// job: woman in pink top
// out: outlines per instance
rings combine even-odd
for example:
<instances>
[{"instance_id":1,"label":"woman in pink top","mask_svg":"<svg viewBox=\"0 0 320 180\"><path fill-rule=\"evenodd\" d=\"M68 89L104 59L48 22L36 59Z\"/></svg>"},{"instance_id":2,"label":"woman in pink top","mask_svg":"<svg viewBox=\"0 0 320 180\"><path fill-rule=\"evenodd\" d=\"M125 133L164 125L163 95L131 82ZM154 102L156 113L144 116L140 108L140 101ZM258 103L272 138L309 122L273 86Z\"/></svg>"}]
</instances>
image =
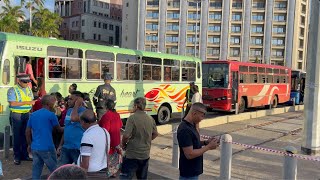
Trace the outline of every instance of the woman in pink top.
<instances>
[{"instance_id":1,"label":"woman in pink top","mask_svg":"<svg viewBox=\"0 0 320 180\"><path fill-rule=\"evenodd\" d=\"M25 73L30 75L30 79L37 85L37 81L34 77L32 67L31 62L29 57L27 57L26 60L26 68ZM32 90L32 83L30 82L29 81L28 85Z\"/></svg>"}]
</instances>

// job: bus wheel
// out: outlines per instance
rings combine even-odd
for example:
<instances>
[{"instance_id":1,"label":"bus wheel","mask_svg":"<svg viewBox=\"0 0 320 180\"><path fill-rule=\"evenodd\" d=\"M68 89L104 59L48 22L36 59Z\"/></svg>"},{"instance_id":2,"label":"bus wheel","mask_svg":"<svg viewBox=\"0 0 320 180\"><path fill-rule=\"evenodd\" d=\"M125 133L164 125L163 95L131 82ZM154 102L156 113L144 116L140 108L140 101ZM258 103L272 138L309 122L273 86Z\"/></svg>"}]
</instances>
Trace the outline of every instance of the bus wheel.
<instances>
[{"instance_id":1,"label":"bus wheel","mask_svg":"<svg viewBox=\"0 0 320 180\"><path fill-rule=\"evenodd\" d=\"M272 108L276 108L278 104L278 100L277 96L274 96L273 100L272 101ZM294 101L294 103L295 103L295 102Z\"/></svg>"},{"instance_id":2,"label":"bus wheel","mask_svg":"<svg viewBox=\"0 0 320 180\"><path fill-rule=\"evenodd\" d=\"M238 107L238 113L240 113L244 112L246 103L244 98L242 96L241 99L240 103Z\"/></svg>"},{"instance_id":3,"label":"bus wheel","mask_svg":"<svg viewBox=\"0 0 320 180\"><path fill-rule=\"evenodd\" d=\"M161 106L159 110L158 109L158 113L156 121L160 124L161 124L161 125L166 123L169 122L170 118L171 112L169 108L165 106Z\"/></svg>"}]
</instances>

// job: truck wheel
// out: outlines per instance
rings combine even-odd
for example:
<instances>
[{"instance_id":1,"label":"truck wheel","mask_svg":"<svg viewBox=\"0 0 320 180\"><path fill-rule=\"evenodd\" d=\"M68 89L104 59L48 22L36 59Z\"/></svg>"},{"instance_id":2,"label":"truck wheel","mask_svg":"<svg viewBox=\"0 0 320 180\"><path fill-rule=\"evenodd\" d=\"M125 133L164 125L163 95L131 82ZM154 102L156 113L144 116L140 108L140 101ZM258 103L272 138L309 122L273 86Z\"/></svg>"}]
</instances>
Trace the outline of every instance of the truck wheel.
<instances>
[{"instance_id":1,"label":"truck wheel","mask_svg":"<svg viewBox=\"0 0 320 180\"><path fill-rule=\"evenodd\" d=\"M160 124L161 124L161 125L166 123L169 122L169 121L171 117L171 113L169 108L165 106L161 106L159 110L158 111L157 117L156 121Z\"/></svg>"}]
</instances>

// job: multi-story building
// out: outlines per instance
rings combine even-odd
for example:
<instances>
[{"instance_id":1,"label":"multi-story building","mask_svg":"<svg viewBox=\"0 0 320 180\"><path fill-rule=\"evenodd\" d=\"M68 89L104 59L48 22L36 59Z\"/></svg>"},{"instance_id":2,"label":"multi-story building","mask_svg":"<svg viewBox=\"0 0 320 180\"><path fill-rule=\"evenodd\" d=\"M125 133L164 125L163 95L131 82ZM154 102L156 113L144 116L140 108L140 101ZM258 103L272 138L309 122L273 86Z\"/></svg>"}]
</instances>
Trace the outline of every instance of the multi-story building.
<instances>
[{"instance_id":1,"label":"multi-story building","mask_svg":"<svg viewBox=\"0 0 320 180\"><path fill-rule=\"evenodd\" d=\"M63 19L60 29L61 35L64 39L68 40L72 40L107 45L114 45L121 46L122 4L122 0L55 0L55 12L59 14Z\"/></svg>"},{"instance_id":2,"label":"multi-story building","mask_svg":"<svg viewBox=\"0 0 320 180\"><path fill-rule=\"evenodd\" d=\"M200 57L203 61L207 60L230 59L242 61L250 61L289 66L295 69L305 69L306 65L306 58L309 6L308 0L134 0L123 0L123 22L122 47L151 51L155 51Z\"/></svg>"}]
</instances>

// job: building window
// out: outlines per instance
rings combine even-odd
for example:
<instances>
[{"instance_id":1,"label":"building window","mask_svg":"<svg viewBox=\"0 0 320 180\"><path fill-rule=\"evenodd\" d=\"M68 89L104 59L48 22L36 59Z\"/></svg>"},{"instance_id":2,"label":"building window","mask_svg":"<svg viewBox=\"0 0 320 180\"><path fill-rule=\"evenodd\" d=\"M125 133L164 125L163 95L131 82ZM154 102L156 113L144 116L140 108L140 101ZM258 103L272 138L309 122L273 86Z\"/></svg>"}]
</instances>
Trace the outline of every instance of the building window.
<instances>
[{"instance_id":1,"label":"building window","mask_svg":"<svg viewBox=\"0 0 320 180\"><path fill-rule=\"evenodd\" d=\"M178 54L178 46L173 46L171 47L167 47L166 49L166 53L171 54Z\"/></svg>"},{"instance_id":2,"label":"building window","mask_svg":"<svg viewBox=\"0 0 320 180\"><path fill-rule=\"evenodd\" d=\"M300 17L301 21L300 19L301 23L300 21L301 25L305 25L305 17L301 16Z\"/></svg>"},{"instance_id":3,"label":"building window","mask_svg":"<svg viewBox=\"0 0 320 180\"><path fill-rule=\"evenodd\" d=\"M85 26L85 20L82 20L82 26Z\"/></svg>"},{"instance_id":4,"label":"building window","mask_svg":"<svg viewBox=\"0 0 320 180\"><path fill-rule=\"evenodd\" d=\"M306 13L306 5L302 4L301 5L301 11L302 13Z\"/></svg>"},{"instance_id":5,"label":"building window","mask_svg":"<svg viewBox=\"0 0 320 180\"><path fill-rule=\"evenodd\" d=\"M158 24L156 23L147 23L146 25L146 29L152 31L158 31Z\"/></svg>"},{"instance_id":6,"label":"building window","mask_svg":"<svg viewBox=\"0 0 320 180\"><path fill-rule=\"evenodd\" d=\"M252 37L251 40L251 44L254 45L262 45L263 41L262 37Z\"/></svg>"},{"instance_id":7,"label":"building window","mask_svg":"<svg viewBox=\"0 0 320 180\"><path fill-rule=\"evenodd\" d=\"M262 51L264 50L260 49L250 49L250 56L253 57L262 57Z\"/></svg>"},{"instance_id":8,"label":"building window","mask_svg":"<svg viewBox=\"0 0 320 180\"><path fill-rule=\"evenodd\" d=\"M88 12L87 11L86 5L86 1L85 0L83 5L84 13Z\"/></svg>"},{"instance_id":9,"label":"building window","mask_svg":"<svg viewBox=\"0 0 320 180\"><path fill-rule=\"evenodd\" d=\"M188 24L188 31L193 31L194 33L197 29L198 33L200 31L200 27L199 23L196 27L196 24Z\"/></svg>"},{"instance_id":10,"label":"building window","mask_svg":"<svg viewBox=\"0 0 320 180\"><path fill-rule=\"evenodd\" d=\"M96 34L93 34L93 39L96 40Z\"/></svg>"},{"instance_id":11,"label":"building window","mask_svg":"<svg viewBox=\"0 0 320 180\"><path fill-rule=\"evenodd\" d=\"M272 44L275 46L283 46L284 44L284 40L286 39L282 38L273 38L272 40Z\"/></svg>"},{"instance_id":12,"label":"building window","mask_svg":"<svg viewBox=\"0 0 320 180\"><path fill-rule=\"evenodd\" d=\"M175 8L180 8L180 0L168 0L168 7Z\"/></svg>"},{"instance_id":13,"label":"building window","mask_svg":"<svg viewBox=\"0 0 320 180\"><path fill-rule=\"evenodd\" d=\"M232 20L235 21L241 21L242 17L242 14L240 13L232 13Z\"/></svg>"},{"instance_id":14,"label":"building window","mask_svg":"<svg viewBox=\"0 0 320 180\"><path fill-rule=\"evenodd\" d=\"M207 48L207 54L211 56L219 56L220 54L220 48L214 48L211 47Z\"/></svg>"},{"instance_id":15,"label":"building window","mask_svg":"<svg viewBox=\"0 0 320 180\"><path fill-rule=\"evenodd\" d=\"M92 26L96 27L97 26L97 22L95 21L94 20L94 25Z\"/></svg>"},{"instance_id":16,"label":"building window","mask_svg":"<svg viewBox=\"0 0 320 180\"><path fill-rule=\"evenodd\" d=\"M149 42L158 42L158 35L156 34L149 34L146 36L146 40Z\"/></svg>"},{"instance_id":17,"label":"building window","mask_svg":"<svg viewBox=\"0 0 320 180\"><path fill-rule=\"evenodd\" d=\"M230 39L230 43L233 44L240 44L240 36L232 36Z\"/></svg>"},{"instance_id":18,"label":"building window","mask_svg":"<svg viewBox=\"0 0 320 180\"><path fill-rule=\"evenodd\" d=\"M274 14L274 16L273 20L279 22L285 22L286 20L286 14Z\"/></svg>"},{"instance_id":19,"label":"building window","mask_svg":"<svg viewBox=\"0 0 320 180\"><path fill-rule=\"evenodd\" d=\"M304 37L304 28L300 28L300 36L303 37Z\"/></svg>"},{"instance_id":20,"label":"building window","mask_svg":"<svg viewBox=\"0 0 320 180\"><path fill-rule=\"evenodd\" d=\"M234 9L242 9L242 1L233 1L232 6Z\"/></svg>"},{"instance_id":21,"label":"building window","mask_svg":"<svg viewBox=\"0 0 320 180\"><path fill-rule=\"evenodd\" d=\"M102 35L98 34L98 40L101 40L101 36Z\"/></svg>"},{"instance_id":22,"label":"building window","mask_svg":"<svg viewBox=\"0 0 320 180\"><path fill-rule=\"evenodd\" d=\"M178 43L179 39L178 35L167 35L166 38L166 42L169 43Z\"/></svg>"},{"instance_id":23,"label":"building window","mask_svg":"<svg viewBox=\"0 0 320 180\"><path fill-rule=\"evenodd\" d=\"M76 25L74 26L78 27L79 23L80 22L76 21Z\"/></svg>"},{"instance_id":24,"label":"building window","mask_svg":"<svg viewBox=\"0 0 320 180\"><path fill-rule=\"evenodd\" d=\"M147 0L147 5L153 7L159 7L159 0Z\"/></svg>"},{"instance_id":25,"label":"building window","mask_svg":"<svg viewBox=\"0 0 320 180\"><path fill-rule=\"evenodd\" d=\"M159 12L157 11L148 11L147 14L147 18L154 19L158 19L159 15Z\"/></svg>"},{"instance_id":26,"label":"building window","mask_svg":"<svg viewBox=\"0 0 320 180\"><path fill-rule=\"evenodd\" d=\"M217 21L220 21L222 17L221 12L212 12L214 13L209 13L209 19Z\"/></svg>"},{"instance_id":27,"label":"building window","mask_svg":"<svg viewBox=\"0 0 320 180\"><path fill-rule=\"evenodd\" d=\"M300 38L299 43L299 48L303 49L304 45L304 40L301 40Z\"/></svg>"},{"instance_id":28,"label":"building window","mask_svg":"<svg viewBox=\"0 0 320 180\"><path fill-rule=\"evenodd\" d=\"M168 12L167 14L167 18L170 19L179 19L180 16L179 11L176 11L172 12Z\"/></svg>"},{"instance_id":29,"label":"building window","mask_svg":"<svg viewBox=\"0 0 320 180\"><path fill-rule=\"evenodd\" d=\"M188 15L188 19L192 19L195 20L200 19L201 16L198 12L198 14L195 12L189 12Z\"/></svg>"},{"instance_id":30,"label":"building window","mask_svg":"<svg viewBox=\"0 0 320 180\"><path fill-rule=\"evenodd\" d=\"M287 7L287 2L275 2L274 7L279 10L285 10Z\"/></svg>"},{"instance_id":31,"label":"building window","mask_svg":"<svg viewBox=\"0 0 320 180\"><path fill-rule=\"evenodd\" d=\"M236 33L242 32L241 31L241 25L232 25L231 28L231 32Z\"/></svg>"},{"instance_id":32,"label":"building window","mask_svg":"<svg viewBox=\"0 0 320 180\"><path fill-rule=\"evenodd\" d=\"M214 2L210 2L210 7L216 9L221 9L222 7L222 1L220 0L215 0Z\"/></svg>"},{"instance_id":33,"label":"building window","mask_svg":"<svg viewBox=\"0 0 320 180\"><path fill-rule=\"evenodd\" d=\"M75 26L75 22L73 20L72 25L73 28Z\"/></svg>"},{"instance_id":34,"label":"building window","mask_svg":"<svg viewBox=\"0 0 320 180\"><path fill-rule=\"evenodd\" d=\"M264 21L264 13L253 13L252 16L252 21Z\"/></svg>"},{"instance_id":35,"label":"building window","mask_svg":"<svg viewBox=\"0 0 320 180\"><path fill-rule=\"evenodd\" d=\"M252 3L252 8L257 9L264 9L265 7L265 2L259 1L261 2L257 1Z\"/></svg>"},{"instance_id":36,"label":"building window","mask_svg":"<svg viewBox=\"0 0 320 180\"><path fill-rule=\"evenodd\" d=\"M109 44L113 44L113 37L111 35L109 38Z\"/></svg>"},{"instance_id":37,"label":"building window","mask_svg":"<svg viewBox=\"0 0 320 180\"><path fill-rule=\"evenodd\" d=\"M284 26L273 26L273 33L278 34L284 34L286 29L286 27Z\"/></svg>"},{"instance_id":38,"label":"building window","mask_svg":"<svg viewBox=\"0 0 320 180\"><path fill-rule=\"evenodd\" d=\"M299 60L303 60L303 51L298 51Z\"/></svg>"},{"instance_id":39,"label":"building window","mask_svg":"<svg viewBox=\"0 0 320 180\"><path fill-rule=\"evenodd\" d=\"M167 31L179 31L179 24L177 23L168 23L166 27L167 27Z\"/></svg>"},{"instance_id":40,"label":"building window","mask_svg":"<svg viewBox=\"0 0 320 180\"><path fill-rule=\"evenodd\" d=\"M197 35L197 39L195 35L188 35L187 37L187 41L188 43L192 43L199 42L199 38Z\"/></svg>"},{"instance_id":41,"label":"building window","mask_svg":"<svg viewBox=\"0 0 320 180\"><path fill-rule=\"evenodd\" d=\"M297 65L298 63L297 67L298 69L302 69L302 62L298 62Z\"/></svg>"},{"instance_id":42,"label":"building window","mask_svg":"<svg viewBox=\"0 0 320 180\"><path fill-rule=\"evenodd\" d=\"M240 48L230 48L230 57L239 57L240 55Z\"/></svg>"},{"instance_id":43,"label":"building window","mask_svg":"<svg viewBox=\"0 0 320 180\"><path fill-rule=\"evenodd\" d=\"M276 49L272 50L272 57L281 58L285 57L284 56L284 50L282 49Z\"/></svg>"},{"instance_id":44,"label":"building window","mask_svg":"<svg viewBox=\"0 0 320 180\"><path fill-rule=\"evenodd\" d=\"M109 9L109 3L105 3L105 9Z\"/></svg>"},{"instance_id":45,"label":"building window","mask_svg":"<svg viewBox=\"0 0 320 180\"><path fill-rule=\"evenodd\" d=\"M85 39L85 34L83 32L81 35L82 40L83 39Z\"/></svg>"},{"instance_id":46,"label":"building window","mask_svg":"<svg viewBox=\"0 0 320 180\"><path fill-rule=\"evenodd\" d=\"M208 36L208 43L213 44L220 44L220 36Z\"/></svg>"},{"instance_id":47,"label":"building window","mask_svg":"<svg viewBox=\"0 0 320 180\"><path fill-rule=\"evenodd\" d=\"M254 33L262 34L263 32L263 27L264 29L263 25L253 25L251 29L251 32Z\"/></svg>"},{"instance_id":48,"label":"building window","mask_svg":"<svg viewBox=\"0 0 320 180\"><path fill-rule=\"evenodd\" d=\"M215 32L220 32L221 30L221 25L219 24L212 24L208 26L208 31Z\"/></svg>"},{"instance_id":49,"label":"building window","mask_svg":"<svg viewBox=\"0 0 320 180\"><path fill-rule=\"evenodd\" d=\"M127 2L126 5L126 7L129 7L129 2Z\"/></svg>"},{"instance_id":50,"label":"building window","mask_svg":"<svg viewBox=\"0 0 320 180\"><path fill-rule=\"evenodd\" d=\"M109 24L109 30L113 31L114 30L114 26L111 24Z\"/></svg>"},{"instance_id":51,"label":"building window","mask_svg":"<svg viewBox=\"0 0 320 180\"><path fill-rule=\"evenodd\" d=\"M98 28L101 28L101 22L98 23Z\"/></svg>"}]
</instances>

